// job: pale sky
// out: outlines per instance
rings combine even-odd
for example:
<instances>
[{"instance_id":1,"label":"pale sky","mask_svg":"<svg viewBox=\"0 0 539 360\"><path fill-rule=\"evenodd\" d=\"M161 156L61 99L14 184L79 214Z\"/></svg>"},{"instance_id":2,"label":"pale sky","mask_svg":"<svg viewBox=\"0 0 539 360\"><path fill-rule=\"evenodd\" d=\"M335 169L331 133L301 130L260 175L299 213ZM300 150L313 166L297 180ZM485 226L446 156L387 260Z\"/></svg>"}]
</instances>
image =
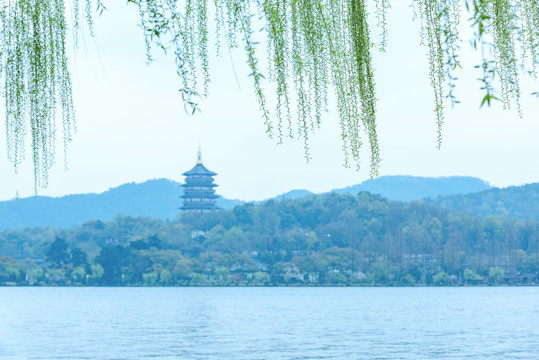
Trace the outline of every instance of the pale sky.
<instances>
[{"instance_id":1,"label":"pale sky","mask_svg":"<svg viewBox=\"0 0 539 360\"><path fill-rule=\"evenodd\" d=\"M96 20L96 40L86 37L85 45L76 52L72 67L78 131L68 150L69 169L65 172L61 156L50 173L49 188L39 190L39 195L58 196L77 193L100 192L127 182L140 182L161 177L183 182L182 173L194 166L199 138L202 146L204 164L217 173L218 193L228 198L260 200L294 189L307 189L316 193L359 183L369 178L368 151L363 152L364 163L360 171L344 168L336 109L331 108L317 133L311 136L312 161L305 163L302 142L290 141L281 146L267 137L241 51L232 54L240 88L234 76L229 55L211 59L212 79L209 97L201 103L202 113L194 116L186 115L178 92L179 84L172 59L161 56L148 67L145 63L144 46L135 6L110 1L109 10ZM389 44L387 53L374 55L378 99L378 130L382 159L380 175L448 176L461 175L480 177L495 186L503 187L539 181L537 158L539 154L539 101L530 94L539 86L531 80L522 84L524 118L520 119L515 112L503 111L500 103L480 110L479 75L473 67L477 62L466 50L463 55L465 69L460 75L456 95L463 103L447 111L442 150L436 150L436 131L433 110L433 97L428 79L426 49L419 46L418 23L412 21L412 11L407 1L393 2L389 15ZM0 126L0 200L33 195L33 176L30 162L26 163L17 177L6 158L4 126Z\"/></svg>"}]
</instances>

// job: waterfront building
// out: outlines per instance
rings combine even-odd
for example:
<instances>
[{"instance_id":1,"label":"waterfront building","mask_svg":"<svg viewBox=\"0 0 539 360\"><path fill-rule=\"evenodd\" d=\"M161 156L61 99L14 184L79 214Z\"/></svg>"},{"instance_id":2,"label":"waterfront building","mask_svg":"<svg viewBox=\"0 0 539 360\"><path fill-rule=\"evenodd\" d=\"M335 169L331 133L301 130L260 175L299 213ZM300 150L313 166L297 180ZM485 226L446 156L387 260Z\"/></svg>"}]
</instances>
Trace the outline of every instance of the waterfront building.
<instances>
[{"instance_id":1,"label":"waterfront building","mask_svg":"<svg viewBox=\"0 0 539 360\"><path fill-rule=\"evenodd\" d=\"M198 158L196 166L182 175L186 176L185 183L182 185L184 189L184 193L182 197L183 201L182 211L197 213L209 212L217 210L216 203L216 198L218 197L215 193L215 189L216 185L213 178L217 174L209 170L203 165L200 147L198 153Z\"/></svg>"}]
</instances>

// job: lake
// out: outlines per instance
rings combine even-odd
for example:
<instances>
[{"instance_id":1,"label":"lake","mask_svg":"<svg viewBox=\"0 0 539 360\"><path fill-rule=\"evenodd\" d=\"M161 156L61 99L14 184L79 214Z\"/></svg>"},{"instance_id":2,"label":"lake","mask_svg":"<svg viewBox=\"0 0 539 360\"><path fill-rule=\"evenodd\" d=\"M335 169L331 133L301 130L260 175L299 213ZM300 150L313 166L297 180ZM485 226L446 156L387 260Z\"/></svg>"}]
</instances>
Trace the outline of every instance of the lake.
<instances>
[{"instance_id":1,"label":"lake","mask_svg":"<svg viewBox=\"0 0 539 360\"><path fill-rule=\"evenodd\" d=\"M539 287L385 288L88 288L0 287L0 359L246 359L503 359L539 359Z\"/></svg>"}]
</instances>

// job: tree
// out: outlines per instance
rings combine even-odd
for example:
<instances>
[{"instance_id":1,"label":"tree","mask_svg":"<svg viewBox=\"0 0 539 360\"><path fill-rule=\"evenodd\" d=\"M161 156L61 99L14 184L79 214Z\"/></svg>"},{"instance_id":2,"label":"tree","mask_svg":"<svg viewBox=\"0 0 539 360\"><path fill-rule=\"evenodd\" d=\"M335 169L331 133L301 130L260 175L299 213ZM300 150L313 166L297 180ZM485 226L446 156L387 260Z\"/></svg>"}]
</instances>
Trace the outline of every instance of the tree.
<instances>
[{"instance_id":1,"label":"tree","mask_svg":"<svg viewBox=\"0 0 539 360\"><path fill-rule=\"evenodd\" d=\"M253 278L254 284L259 285L267 285L270 281L270 276L266 272L258 271L253 275Z\"/></svg>"},{"instance_id":2,"label":"tree","mask_svg":"<svg viewBox=\"0 0 539 360\"><path fill-rule=\"evenodd\" d=\"M408 275L412 276L415 282L421 281L423 273L423 272L421 268L421 264L416 262L408 264L408 268L407 271Z\"/></svg>"},{"instance_id":3,"label":"tree","mask_svg":"<svg viewBox=\"0 0 539 360\"><path fill-rule=\"evenodd\" d=\"M464 271L463 275L466 282L471 283L477 282L481 280L481 276L474 271L474 270L467 268Z\"/></svg>"},{"instance_id":4,"label":"tree","mask_svg":"<svg viewBox=\"0 0 539 360\"><path fill-rule=\"evenodd\" d=\"M119 246L110 246L102 248L100 253L94 261L102 266L104 273L101 280L106 284L122 284L122 267L130 263L130 257L131 253L129 248L117 245Z\"/></svg>"},{"instance_id":5,"label":"tree","mask_svg":"<svg viewBox=\"0 0 539 360\"><path fill-rule=\"evenodd\" d=\"M144 273L143 276L144 283L147 285L153 286L156 285L156 284L158 280L158 273L154 272L150 272L148 273Z\"/></svg>"},{"instance_id":6,"label":"tree","mask_svg":"<svg viewBox=\"0 0 539 360\"><path fill-rule=\"evenodd\" d=\"M450 283L450 279L448 274L443 271L440 272L433 276L433 283L437 286L442 286L447 285Z\"/></svg>"},{"instance_id":7,"label":"tree","mask_svg":"<svg viewBox=\"0 0 539 360\"><path fill-rule=\"evenodd\" d=\"M96 284L101 281L102 278L104 274L104 268L99 264L94 264L96 265L91 265L91 275L89 276L90 280L92 280L93 283Z\"/></svg>"},{"instance_id":8,"label":"tree","mask_svg":"<svg viewBox=\"0 0 539 360\"><path fill-rule=\"evenodd\" d=\"M219 49L221 36L225 37L228 48L243 47L257 100L269 135L281 140L296 136L305 142L305 157L309 158L308 138L320 123L328 102L330 85L337 100L345 160L358 162L362 131L366 133L371 153L371 174L376 176L380 159L376 127L376 98L371 34L367 0L284 1L276 0L217 0L213 2L189 0L184 3L174 0L127 0L138 7L149 62L153 46L173 54L180 83L180 90L187 112L195 112L198 108L198 102L207 95L210 81L208 46L209 3L214 4L215 20ZM55 119L57 114L62 120L64 147L70 141L74 123L71 83L66 52L67 16L72 17L75 40L84 18L93 34L94 7L100 14L105 8L101 0L73 0L73 14L66 14L65 0L35 0L31 2L15 1L0 8L1 64L6 105L7 155L17 170L23 158L27 129L30 130L36 189L47 184L48 171L54 162ZM459 24L464 16L475 31L471 41L481 56L482 105L500 99L507 108L515 101L519 113L520 75L530 73L537 79L537 66L539 62L539 3L535 0L412 0L417 16L421 21L421 41L428 49L429 73L434 95L434 106L440 146L446 98L453 104L458 102L453 93L457 71L462 66L459 55L460 46L463 41L459 33ZM275 83L277 104L274 118L268 109L263 81L264 77L257 61L268 53L257 46L254 18L258 12L269 52L269 79ZM376 6L376 17L382 34L379 49L385 50L388 37L386 16L390 5L390 0L371 0ZM291 111L293 99L297 109L297 127L293 125Z\"/></svg>"},{"instance_id":9,"label":"tree","mask_svg":"<svg viewBox=\"0 0 539 360\"><path fill-rule=\"evenodd\" d=\"M207 279L207 277L203 274L198 273L194 273L189 277L191 278L190 285L199 286L203 286L208 284Z\"/></svg>"},{"instance_id":10,"label":"tree","mask_svg":"<svg viewBox=\"0 0 539 360\"><path fill-rule=\"evenodd\" d=\"M172 275L170 271L166 269L162 269L159 273L159 283L163 285L169 285L172 281Z\"/></svg>"},{"instance_id":11,"label":"tree","mask_svg":"<svg viewBox=\"0 0 539 360\"><path fill-rule=\"evenodd\" d=\"M215 278L218 284L221 284L226 285L228 282L229 273L229 269L227 267L221 266L222 267L217 267L214 271ZM256 273L255 276L256 278Z\"/></svg>"},{"instance_id":12,"label":"tree","mask_svg":"<svg viewBox=\"0 0 539 360\"><path fill-rule=\"evenodd\" d=\"M5 282L15 282L20 281L24 274L22 264L19 263L14 259L4 256L0 257L0 283Z\"/></svg>"},{"instance_id":13,"label":"tree","mask_svg":"<svg viewBox=\"0 0 539 360\"><path fill-rule=\"evenodd\" d=\"M173 268L172 274L175 280L185 281L189 279L193 271L192 267L193 267L192 261L186 258L182 258L178 260L177 260Z\"/></svg>"},{"instance_id":14,"label":"tree","mask_svg":"<svg viewBox=\"0 0 539 360\"><path fill-rule=\"evenodd\" d=\"M85 266L81 265L74 268L72 272L72 276L75 281L75 282L83 284L86 278L86 271Z\"/></svg>"},{"instance_id":15,"label":"tree","mask_svg":"<svg viewBox=\"0 0 539 360\"><path fill-rule=\"evenodd\" d=\"M57 237L55 241L51 244L49 249L46 254L48 260L58 265L66 264L69 258L68 253L68 248L67 244L65 240Z\"/></svg>"},{"instance_id":16,"label":"tree","mask_svg":"<svg viewBox=\"0 0 539 360\"><path fill-rule=\"evenodd\" d=\"M44 273L42 268L36 267L32 267L34 268L31 268L26 271L27 278L28 284L32 285L42 280Z\"/></svg>"},{"instance_id":17,"label":"tree","mask_svg":"<svg viewBox=\"0 0 539 360\"><path fill-rule=\"evenodd\" d=\"M66 278L66 272L61 268L48 268L46 271L45 276L49 284L54 284L58 285L65 284Z\"/></svg>"},{"instance_id":18,"label":"tree","mask_svg":"<svg viewBox=\"0 0 539 360\"><path fill-rule=\"evenodd\" d=\"M499 284L505 273L504 272L503 268L502 268L498 266L494 266L496 267L491 267L489 270L489 284Z\"/></svg>"}]
</instances>

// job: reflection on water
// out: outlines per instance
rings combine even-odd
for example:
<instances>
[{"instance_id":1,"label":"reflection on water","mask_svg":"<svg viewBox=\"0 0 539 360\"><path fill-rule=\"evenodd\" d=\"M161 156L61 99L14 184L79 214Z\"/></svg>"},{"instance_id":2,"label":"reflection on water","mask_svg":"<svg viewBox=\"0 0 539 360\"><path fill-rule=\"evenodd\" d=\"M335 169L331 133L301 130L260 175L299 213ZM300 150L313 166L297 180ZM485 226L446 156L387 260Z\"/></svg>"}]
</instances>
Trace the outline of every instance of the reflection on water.
<instances>
[{"instance_id":1,"label":"reflection on water","mask_svg":"<svg viewBox=\"0 0 539 360\"><path fill-rule=\"evenodd\" d=\"M147 358L170 359L385 359L539 359L539 287L471 288L5 288L0 288L0 359L136 359Z\"/></svg>"}]
</instances>

